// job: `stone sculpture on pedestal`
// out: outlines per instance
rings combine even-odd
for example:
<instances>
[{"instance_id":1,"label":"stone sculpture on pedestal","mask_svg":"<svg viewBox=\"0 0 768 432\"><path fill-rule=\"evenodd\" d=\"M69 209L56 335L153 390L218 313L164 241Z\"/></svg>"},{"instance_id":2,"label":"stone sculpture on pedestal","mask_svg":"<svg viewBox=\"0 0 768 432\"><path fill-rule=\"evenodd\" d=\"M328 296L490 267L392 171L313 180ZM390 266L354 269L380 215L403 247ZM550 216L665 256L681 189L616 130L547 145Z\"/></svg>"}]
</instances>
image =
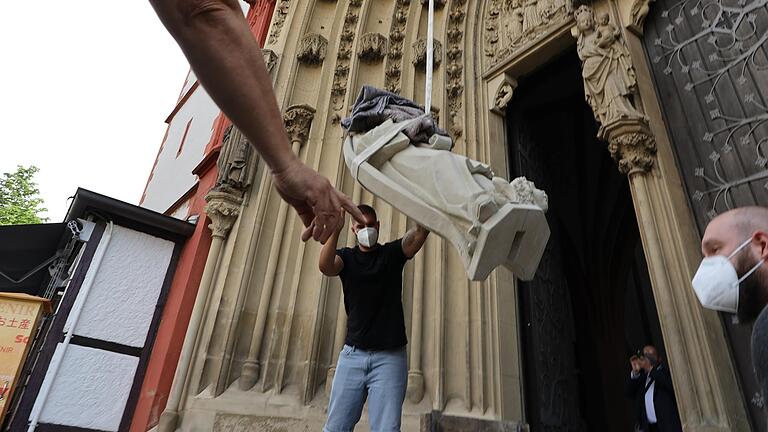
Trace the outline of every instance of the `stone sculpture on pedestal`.
<instances>
[{"instance_id":1,"label":"stone sculpture on pedestal","mask_svg":"<svg viewBox=\"0 0 768 432\"><path fill-rule=\"evenodd\" d=\"M575 12L577 44L577 51L583 65L582 69L586 98L601 125L606 126L620 119L640 119L645 117L633 106L632 98L636 88L636 75L629 59L629 54L621 39L620 31L610 23L607 14L600 15L599 27L597 26L592 8L583 4Z\"/></svg>"}]
</instances>

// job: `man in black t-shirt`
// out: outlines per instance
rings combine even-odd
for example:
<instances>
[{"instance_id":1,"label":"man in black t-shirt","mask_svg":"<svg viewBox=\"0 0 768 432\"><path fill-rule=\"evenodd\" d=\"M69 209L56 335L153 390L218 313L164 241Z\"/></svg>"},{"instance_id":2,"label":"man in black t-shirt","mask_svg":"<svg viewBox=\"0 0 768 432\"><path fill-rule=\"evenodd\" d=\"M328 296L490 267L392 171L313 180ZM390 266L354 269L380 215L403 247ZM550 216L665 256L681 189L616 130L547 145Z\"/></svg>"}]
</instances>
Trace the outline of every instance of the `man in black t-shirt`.
<instances>
[{"instance_id":1,"label":"man in black t-shirt","mask_svg":"<svg viewBox=\"0 0 768 432\"><path fill-rule=\"evenodd\" d=\"M321 250L319 266L322 273L328 276L339 276L342 282L345 308L348 317L345 344L340 354L332 386L325 432L351 432L360 418L364 404L367 398L370 428L372 432L400 431L400 420L407 382L406 336L403 309L401 300L403 267L422 247L429 232L420 226L408 231L403 238L382 245L377 242L379 225L374 208L366 205L359 205L366 223L353 222L351 229L359 244L353 248L336 249L340 232L343 227L343 220Z\"/></svg>"}]
</instances>

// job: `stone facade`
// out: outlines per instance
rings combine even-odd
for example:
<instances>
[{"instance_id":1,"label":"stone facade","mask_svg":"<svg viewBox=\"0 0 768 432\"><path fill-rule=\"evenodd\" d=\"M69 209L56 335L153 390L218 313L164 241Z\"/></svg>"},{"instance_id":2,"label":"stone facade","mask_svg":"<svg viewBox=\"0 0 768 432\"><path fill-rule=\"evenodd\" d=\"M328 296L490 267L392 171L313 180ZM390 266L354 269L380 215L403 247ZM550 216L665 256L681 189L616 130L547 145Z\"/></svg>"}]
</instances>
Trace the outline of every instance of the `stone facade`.
<instances>
[{"instance_id":1,"label":"stone facade","mask_svg":"<svg viewBox=\"0 0 768 432\"><path fill-rule=\"evenodd\" d=\"M637 40L649 2L597 1L587 10L573 7L569 0L450 0L436 10L435 38L443 49L436 50L433 105L447 113L440 121L456 138L455 152L490 163L498 175L507 174L504 108L514 97L518 79L567 49L597 42L584 31L602 30L624 69L610 69L625 100L605 99L596 86L587 96L601 127L600 137L629 181L685 430L744 431L745 415L732 364L721 354L728 351L722 331L715 331L718 316L700 309L692 291L679 288L688 284L698 260L697 236L679 186L680 180L653 87L628 85L634 80L650 80L646 58ZM177 407L168 408L179 416L160 425L161 430L318 430L324 422L328 388L344 335L345 319L339 279L323 277L317 269L320 244L300 242L301 222L280 200L263 168L258 170L242 202L214 261L209 259L210 286L201 304L194 339L186 341L191 351L187 372L173 384L181 394ZM272 63L278 102L285 112L293 147L303 161L325 175L355 201L373 204L380 213L382 242L396 239L410 226L405 217L352 182L341 158L343 134L337 120L348 114L352 100L363 83L385 88L419 101L424 97L423 49L427 9L417 0L370 0L334 1L280 0L277 4L266 49L281 61ZM497 423L487 430L523 430L525 417L516 280L510 272L498 270L482 283L467 282L459 257L444 241L432 235L422 251L405 268L403 298L409 342L409 387L404 413L404 431L418 431L426 424L441 424L432 411ZM595 22L577 26L579 16L589 13ZM353 245L354 239L344 233L340 242ZM584 61L591 55L578 47ZM462 419L442 422L461 425Z\"/></svg>"}]
</instances>

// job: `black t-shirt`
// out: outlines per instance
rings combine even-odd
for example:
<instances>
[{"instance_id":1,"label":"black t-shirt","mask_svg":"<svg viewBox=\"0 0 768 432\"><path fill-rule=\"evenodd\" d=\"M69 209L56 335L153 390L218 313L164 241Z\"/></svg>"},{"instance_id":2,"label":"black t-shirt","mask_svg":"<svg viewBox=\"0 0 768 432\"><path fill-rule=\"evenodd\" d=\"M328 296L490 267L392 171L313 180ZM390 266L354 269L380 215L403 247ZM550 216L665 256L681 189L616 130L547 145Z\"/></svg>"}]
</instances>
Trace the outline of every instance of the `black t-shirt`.
<instances>
[{"instance_id":1,"label":"black t-shirt","mask_svg":"<svg viewBox=\"0 0 768 432\"><path fill-rule=\"evenodd\" d=\"M358 247L340 249L335 252L344 261L344 267L339 275L343 286L345 308L348 318L345 344L362 349L373 350L382 350L398 348L406 345L407 341L401 297L403 268L407 260L402 248L401 238L363 253Z\"/></svg>"}]
</instances>

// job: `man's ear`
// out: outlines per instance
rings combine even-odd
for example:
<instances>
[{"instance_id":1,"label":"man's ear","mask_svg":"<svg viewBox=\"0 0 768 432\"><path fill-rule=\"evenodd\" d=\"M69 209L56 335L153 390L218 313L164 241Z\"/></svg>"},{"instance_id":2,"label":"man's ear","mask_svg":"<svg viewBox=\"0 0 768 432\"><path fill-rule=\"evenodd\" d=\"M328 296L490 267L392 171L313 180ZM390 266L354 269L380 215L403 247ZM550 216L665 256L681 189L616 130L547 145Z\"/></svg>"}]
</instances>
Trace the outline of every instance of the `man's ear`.
<instances>
[{"instance_id":1,"label":"man's ear","mask_svg":"<svg viewBox=\"0 0 768 432\"><path fill-rule=\"evenodd\" d=\"M758 243L760 249L759 254L761 259L768 261L768 233L761 231L757 231L753 236L753 241Z\"/></svg>"}]
</instances>

